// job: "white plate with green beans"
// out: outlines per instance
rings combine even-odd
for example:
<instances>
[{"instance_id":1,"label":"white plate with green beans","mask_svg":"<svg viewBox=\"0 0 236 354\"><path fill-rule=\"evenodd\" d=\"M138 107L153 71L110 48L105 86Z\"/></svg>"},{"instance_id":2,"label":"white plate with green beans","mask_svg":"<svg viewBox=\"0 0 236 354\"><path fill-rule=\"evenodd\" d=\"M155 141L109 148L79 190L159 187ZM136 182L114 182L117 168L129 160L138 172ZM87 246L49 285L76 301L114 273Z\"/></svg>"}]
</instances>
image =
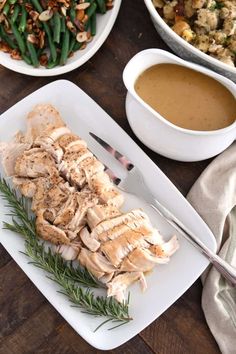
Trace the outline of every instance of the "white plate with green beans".
<instances>
[{"instance_id":1,"label":"white plate with green beans","mask_svg":"<svg viewBox=\"0 0 236 354\"><path fill-rule=\"evenodd\" d=\"M124 304L118 303L111 297L107 299L105 290L96 286L93 279L79 269L77 262L74 269L59 258L43 251L35 234L32 222L21 208L20 204L15 202L15 197L7 190L0 177L0 242L31 280L48 300L74 329L81 336L94 347L104 350L110 350L126 342L141 331L159 316L181 296L200 275L210 262L177 232L180 248L172 257L170 262L165 265L159 265L146 277L147 285L146 292L142 292L138 283L129 287L130 295ZM125 171L119 163L114 159L90 136L89 131L103 138L116 149L127 156L142 173L146 183L154 196L170 210L210 248L215 251L216 247L215 239L208 227L193 208L170 181L116 122L111 117L77 86L67 80L57 80L41 88L19 102L0 116L0 141L10 140L17 130L25 130L26 116L36 104L50 103L58 110L71 131L78 135L87 142L89 148L105 165L110 167L118 177L125 178ZM136 208L142 208L149 216L153 226L157 228L165 239L169 239L175 232L173 228L150 207L143 201L127 193L125 197L124 212ZM0 175L4 177L2 168L0 164ZM28 302L32 300L25 294ZM78 348L78 354L83 350Z\"/></svg>"},{"instance_id":2,"label":"white plate with green beans","mask_svg":"<svg viewBox=\"0 0 236 354\"><path fill-rule=\"evenodd\" d=\"M63 74L73 70L83 64L93 56L104 42L109 34L113 26L119 11L121 0L0 0L0 64L14 71L24 74L34 76L51 76Z\"/></svg>"}]
</instances>

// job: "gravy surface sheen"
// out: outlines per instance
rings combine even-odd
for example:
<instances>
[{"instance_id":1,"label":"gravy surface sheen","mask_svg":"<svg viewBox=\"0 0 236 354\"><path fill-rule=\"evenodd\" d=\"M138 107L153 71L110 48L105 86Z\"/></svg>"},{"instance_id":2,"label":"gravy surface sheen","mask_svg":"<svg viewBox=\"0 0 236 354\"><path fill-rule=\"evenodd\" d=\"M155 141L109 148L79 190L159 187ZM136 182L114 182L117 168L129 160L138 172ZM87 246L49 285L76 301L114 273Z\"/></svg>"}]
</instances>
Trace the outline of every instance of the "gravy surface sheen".
<instances>
[{"instance_id":1,"label":"gravy surface sheen","mask_svg":"<svg viewBox=\"0 0 236 354\"><path fill-rule=\"evenodd\" d=\"M236 100L229 90L217 81L206 75L180 65L170 64L159 64L151 67L144 71L137 79L134 87L137 94L149 105L163 117L177 126L188 129L202 131L217 130L231 125L236 119Z\"/></svg>"}]
</instances>

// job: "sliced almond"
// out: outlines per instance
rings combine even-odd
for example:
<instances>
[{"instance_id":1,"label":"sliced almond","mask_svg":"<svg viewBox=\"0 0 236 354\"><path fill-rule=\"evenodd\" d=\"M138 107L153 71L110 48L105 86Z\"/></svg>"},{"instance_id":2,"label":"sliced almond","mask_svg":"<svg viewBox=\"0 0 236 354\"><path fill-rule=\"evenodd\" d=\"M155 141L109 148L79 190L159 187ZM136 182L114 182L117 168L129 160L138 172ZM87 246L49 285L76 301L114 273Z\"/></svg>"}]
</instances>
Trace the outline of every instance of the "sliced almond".
<instances>
[{"instance_id":1,"label":"sliced almond","mask_svg":"<svg viewBox=\"0 0 236 354\"><path fill-rule=\"evenodd\" d=\"M39 58L40 65L45 66L47 65L48 61L48 59L47 54L42 54Z\"/></svg>"},{"instance_id":2,"label":"sliced almond","mask_svg":"<svg viewBox=\"0 0 236 354\"><path fill-rule=\"evenodd\" d=\"M33 44L38 44L38 40L34 34L28 34L27 39L27 41Z\"/></svg>"},{"instance_id":3,"label":"sliced almond","mask_svg":"<svg viewBox=\"0 0 236 354\"><path fill-rule=\"evenodd\" d=\"M40 31L38 37L39 35L39 48L43 48L44 47L45 39L45 32L44 31Z\"/></svg>"},{"instance_id":4,"label":"sliced almond","mask_svg":"<svg viewBox=\"0 0 236 354\"><path fill-rule=\"evenodd\" d=\"M51 10L46 10L42 12L39 16L39 20L43 22L45 22L51 19L53 15L53 11Z\"/></svg>"},{"instance_id":5,"label":"sliced almond","mask_svg":"<svg viewBox=\"0 0 236 354\"><path fill-rule=\"evenodd\" d=\"M90 3L89 2L85 2L83 3L78 3L80 4L76 5L76 9L79 10L83 10L87 9L90 5Z\"/></svg>"},{"instance_id":6,"label":"sliced almond","mask_svg":"<svg viewBox=\"0 0 236 354\"><path fill-rule=\"evenodd\" d=\"M0 23L4 22L5 16L3 13L0 13Z\"/></svg>"},{"instance_id":7,"label":"sliced almond","mask_svg":"<svg viewBox=\"0 0 236 354\"><path fill-rule=\"evenodd\" d=\"M30 17L34 20L32 21L36 21L38 19L39 15L40 14L36 11L32 10L29 12Z\"/></svg>"},{"instance_id":8,"label":"sliced almond","mask_svg":"<svg viewBox=\"0 0 236 354\"><path fill-rule=\"evenodd\" d=\"M79 32L76 37L76 40L80 43L86 42L88 38L88 35L86 31L82 32Z\"/></svg>"},{"instance_id":9,"label":"sliced almond","mask_svg":"<svg viewBox=\"0 0 236 354\"><path fill-rule=\"evenodd\" d=\"M66 26L67 24L67 28L71 31L74 31L75 29L75 28L72 22L71 21L67 21Z\"/></svg>"},{"instance_id":10,"label":"sliced almond","mask_svg":"<svg viewBox=\"0 0 236 354\"><path fill-rule=\"evenodd\" d=\"M66 7L62 6L61 9L61 11L62 15L66 17L66 13L67 11Z\"/></svg>"},{"instance_id":11,"label":"sliced almond","mask_svg":"<svg viewBox=\"0 0 236 354\"><path fill-rule=\"evenodd\" d=\"M85 49L87 45L85 41L81 47L80 46L80 50L81 50Z\"/></svg>"},{"instance_id":12,"label":"sliced almond","mask_svg":"<svg viewBox=\"0 0 236 354\"><path fill-rule=\"evenodd\" d=\"M93 39L93 37L90 32L88 34L87 43L91 42Z\"/></svg>"},{"instance_id":13,"label":"sliced almond","mask_svg":"<svg viewBox=\"0 0 236 354\"><path fill-rule=\"evenodd\" d=\"M12 50L10 54L11 58L17 60L21 60L22 59L20 53L18 49L13 49L15 50Z\"/></svg>"},{"instance_id":14,"label":"sliced almond","mask_svg":"<svg viewBox=\"0 0 236 354\"><path fill-rule=\"evenodd\" d=\"M12 50L11 49L8 44L4 42L0 42L0 51L2 51L6 53L11 53Z\"/></svg>"},{"instance_id":15,"label":"sliced almond","mask_svg":"<svg viewBox=\"0 0 236 354\"><path fill-rule=\"evenodd\" d=\"M113 3L109 2L107 2L106 5L107 10L109 10L113 8Z\"/></svg>"}]
</instances>

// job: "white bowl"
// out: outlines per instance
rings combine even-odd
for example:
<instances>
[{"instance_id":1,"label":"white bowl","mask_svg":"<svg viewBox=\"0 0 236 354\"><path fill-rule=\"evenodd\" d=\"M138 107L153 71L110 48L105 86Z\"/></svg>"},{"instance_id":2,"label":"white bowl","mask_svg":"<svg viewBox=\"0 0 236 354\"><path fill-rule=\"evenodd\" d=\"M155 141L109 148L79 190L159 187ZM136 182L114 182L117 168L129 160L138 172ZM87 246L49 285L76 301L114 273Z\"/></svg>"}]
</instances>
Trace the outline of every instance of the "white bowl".
<instances>
[{"instance_id":1,"label":"white bowl","mask_svg":"<svg viewBox=\"0 0 236 354\"><path fill-rule=\"evenodd\" d=\"M170 53L159 49L149 49L138 53L129 61L124 70L123 75L124 83L128 91L126 101L126 112L128 120L132 129L138 138L146 145L154 151L164 156L181 161L200 161L214 156L218 154L228 147L236 139L236 122L225 128L213 131L197 131L185 129L177 126L173 124L164 118L147 104L139 97L134 89L134 85L136 80L141 73L148 68L156 64L167 63L181 65L200 72L213 78L225 86L233 95L236 99L236 84L224 77L196 64L185 61Z\"/></svg>"},{"instance_id":2,"label":"white bowl","mask_svg":"<svg viewBox=\"0 0 236 354\"><path fill-rule=\"evenodd\" d=\"M162 38L173 51L181 57L185 59L204 65L236 82L236 68L228 65L202 52L187 42L174 32L165 22L158 13L155 8L153 4L152 0L144 0L144 1L149 12L154 25L157 31Z\"/></svg>"},{"instance_id":3,"label":"white bowl","mask_svg":"<svg viewBox=\"0 0 236 354\"><path fill-rule=\"evenodd\" d=\"M91 42L87 44L87 47L83 50L79 50L74 53L73 57L69 58L64 66L57 66L51 69L47 69L43 67L35 68L32 66L27 64L22 60L17 60L11 59L10 55L6 53L0 51L0 64L16 72L28 75L35 76L51 76L60 75L71 71L79 67L89 60L98 50L104 42L108 36L114 24L117 17L122 0L114 0L114 7L104 15L97 14L97 32L95 36Z\"/></svg>"}]
</instances>

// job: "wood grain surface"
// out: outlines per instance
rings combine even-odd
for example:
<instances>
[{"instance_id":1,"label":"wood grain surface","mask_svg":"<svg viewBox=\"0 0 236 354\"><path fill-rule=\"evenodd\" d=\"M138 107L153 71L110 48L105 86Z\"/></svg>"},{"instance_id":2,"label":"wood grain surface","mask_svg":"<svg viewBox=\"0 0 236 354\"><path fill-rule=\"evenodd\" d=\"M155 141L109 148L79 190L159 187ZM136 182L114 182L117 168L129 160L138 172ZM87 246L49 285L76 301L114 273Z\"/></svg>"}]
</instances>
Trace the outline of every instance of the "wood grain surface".
<instances>
[{"instance_id":1,"label":"wood grain surface","mask_svg":"<svg viewBox=\"0 0 236 354\"><path fill-rule=\"evenodd\" d=\"M0 66L0 114L33 91L50 82L59 78L67 79L75 83L88 94L117 121L120 126L134 139L185 196L201 173L210 161L194 163L183 163L170 160L158 155L147 148L139 142L132 132L127 122L124 108L126 91L122 81L122 72L125 65L132 56L143 49L155 47L170 50L160 38L154 29L148 13L142 0L123 0L119 15L111 33L101 49L85 64L80 68L59 77L49 78L36 78L22 75L8 70ZM82 339L65 321L55 310L35 287L2 247L0 247L0 354L26 354L30 353L43 354L49 354L100 353ZM192 287L161 316L141 333L124 345L107 353L122 354L134 353L147 354L155 353L164 354L187 354L191 353L208 354L216 354L220 352L216 343L207 326L201 307L201 283L198 279Z\"/></svg>"}]
</instances>

